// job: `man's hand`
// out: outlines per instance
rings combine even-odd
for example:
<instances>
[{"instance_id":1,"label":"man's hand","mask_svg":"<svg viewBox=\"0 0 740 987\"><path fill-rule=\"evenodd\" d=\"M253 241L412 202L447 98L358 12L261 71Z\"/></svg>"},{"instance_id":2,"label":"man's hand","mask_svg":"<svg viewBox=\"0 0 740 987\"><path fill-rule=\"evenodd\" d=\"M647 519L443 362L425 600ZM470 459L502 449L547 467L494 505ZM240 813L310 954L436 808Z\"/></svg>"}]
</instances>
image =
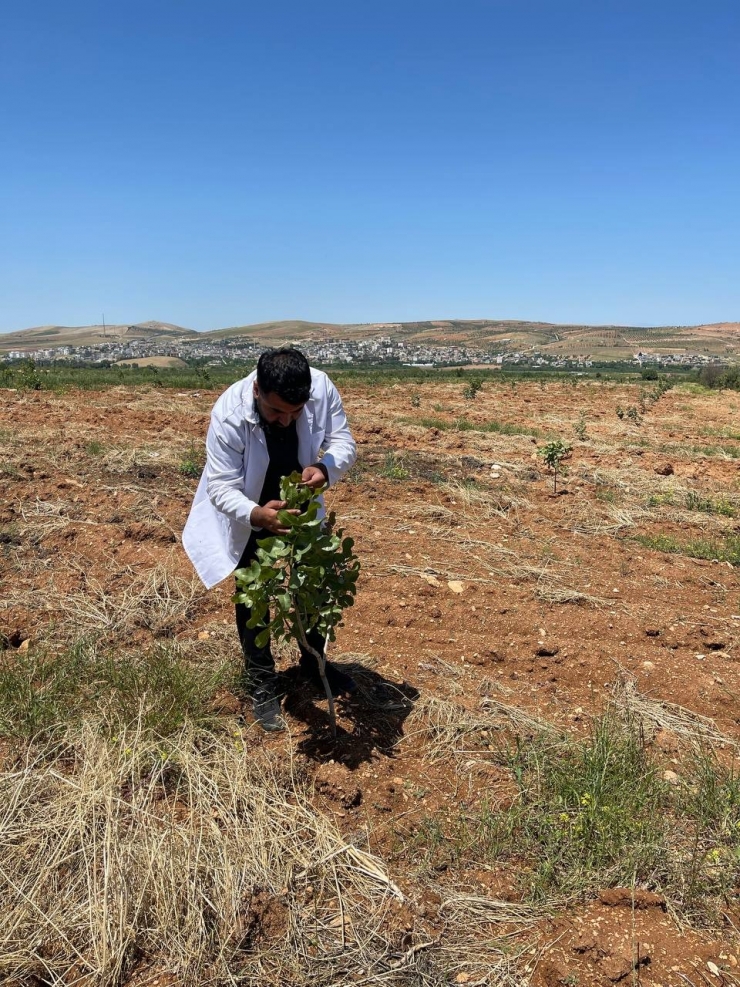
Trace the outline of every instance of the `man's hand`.
<instances>
[{"instance_id":1,"label":"man's hand","mask_svg":"<svg viewBox=\"0 0 740 987\"><path fill-rule=\"evenodd\" d=\"M253 509L250 515L250 522L253 527L260 528L272 534L286 534L290 529L280 524L277 516L278 512L286 507L287 501L272 500L263 506L258 506ZM292 509L287 512L296 515L300 513L297 509Z\"/></svg>"},{"instance_id":2,"label":"man's hand","mask_svg":"<svg viewBox=\"0 0 740 987\"><path fill-rule=\"evenodd\" d=\"M302 473L301 478L301 483L309 488L313 490L320 488L327 483L325 472L320 467L313 465L305 468Z\"/></svg>"}]
</instances>

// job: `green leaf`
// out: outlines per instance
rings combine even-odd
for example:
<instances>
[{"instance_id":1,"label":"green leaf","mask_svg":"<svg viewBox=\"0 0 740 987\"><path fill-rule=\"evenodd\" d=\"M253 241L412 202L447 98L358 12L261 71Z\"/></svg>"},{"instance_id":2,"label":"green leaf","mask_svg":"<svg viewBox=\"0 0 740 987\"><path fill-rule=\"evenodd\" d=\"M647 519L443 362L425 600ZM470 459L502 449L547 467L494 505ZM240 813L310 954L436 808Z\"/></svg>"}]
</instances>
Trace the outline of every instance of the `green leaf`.
<instances>
[{"instance_id":1,"label":"green leaf","mask_svg":"<svg viewBox=\"0 0 740 987\"><path fill-rule=\"evenodd\" d=\"M270 627L266 627L263 631L256 635L255 640L255 645L259 648L263 648L269 643L270 639Z\"/></svg>"}]
</instances>

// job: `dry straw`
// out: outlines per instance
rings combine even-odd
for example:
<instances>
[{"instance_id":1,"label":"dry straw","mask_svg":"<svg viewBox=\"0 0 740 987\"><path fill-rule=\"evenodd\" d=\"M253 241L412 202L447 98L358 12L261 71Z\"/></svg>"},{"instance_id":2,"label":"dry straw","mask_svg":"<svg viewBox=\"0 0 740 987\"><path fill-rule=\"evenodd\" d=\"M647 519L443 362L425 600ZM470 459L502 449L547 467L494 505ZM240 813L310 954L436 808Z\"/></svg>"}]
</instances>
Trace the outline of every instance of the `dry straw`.
<instances>
[{"instance_id":1,"label":"dry straw","mask_svg":"<svg viewBox=\"0 0 740 987\"><path fill-rule=\"evenodd\" d=\"M379 971L390 969L390 944L384 932L390 900L401 896L379 860L345 841L334 826L311 807L306 789L288 769L244 751L240 735L218 737L187 728L165 741L150 738L134 725L107 739L98 726L88 723L54 749L41 750L20 769L3 775L0 824L0 892L4 917L0 933L0 979L40 977L53 983L119 984L143 958L149 958L184 983L303 984L336 981L379 963Z\"/></svg>"}]
</instances>

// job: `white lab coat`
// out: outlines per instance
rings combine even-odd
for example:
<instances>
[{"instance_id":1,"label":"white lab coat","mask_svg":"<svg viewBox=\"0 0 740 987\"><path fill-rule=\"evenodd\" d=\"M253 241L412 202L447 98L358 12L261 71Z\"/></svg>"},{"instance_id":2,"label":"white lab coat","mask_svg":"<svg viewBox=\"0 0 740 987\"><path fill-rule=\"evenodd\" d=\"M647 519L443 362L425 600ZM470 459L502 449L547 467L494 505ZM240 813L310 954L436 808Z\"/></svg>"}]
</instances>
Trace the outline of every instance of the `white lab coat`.
<instances>
[{"instance_id":1,"label":"white lab coat","mask_svg":"<svg viewBox=\"0 0 740 987\"><path fill-rule=\"evenodd\" d=\"M227 389L213 407L206 442L206 463L182 536L183 546L204 585L209 589L231 574L237 565L253 528L248 519L260 496L269 461L267 447L254 402L253 385L257 375L255 371ZM328 470L329 484L333 485L356 459L356 445L349 429L339 393L325 373L311 368L311 390L309 399L296 422L298 441L298 458L302 468L320 461Z\"/></svg>"}]
</instances>

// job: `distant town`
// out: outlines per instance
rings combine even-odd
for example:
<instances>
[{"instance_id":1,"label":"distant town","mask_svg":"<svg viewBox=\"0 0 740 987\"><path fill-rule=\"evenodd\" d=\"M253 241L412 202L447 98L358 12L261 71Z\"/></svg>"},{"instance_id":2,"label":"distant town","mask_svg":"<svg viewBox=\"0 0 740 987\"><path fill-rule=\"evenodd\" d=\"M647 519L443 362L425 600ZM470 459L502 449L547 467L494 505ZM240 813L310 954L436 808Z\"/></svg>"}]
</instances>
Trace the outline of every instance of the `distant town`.
<instances>
[{"instance_id":1,"label":"distant town","mask_svg":"<svg viewBox=\"0 0 740 987\"><path fill-rule=\"evenodd\" d=\"M320 365L382 365L387 364L424 367L444 367L473 365L490 366L517 365L573 369L591 367L595 361L584 356L558 357L541 353L534 347L525 351L505 351L500 340L495 349L488 350L459 345L417 344L395 340L389 337L375 337L367 340L296 340L294 344L301 348L311 362ZM177 358L187 363L215 366L256 361L266 344L243 338L201 341L190 338L181 340L163 339L116 340L88 345L12 350L0 357L5 362L30 359L41 365L62 362L109 365L127 361L129 365L155 357ZM637 364L698 366L714 362L709 355L694 353L654 354L639 352L633 355L630 362Z\"/></svg>"}]
</instances>

